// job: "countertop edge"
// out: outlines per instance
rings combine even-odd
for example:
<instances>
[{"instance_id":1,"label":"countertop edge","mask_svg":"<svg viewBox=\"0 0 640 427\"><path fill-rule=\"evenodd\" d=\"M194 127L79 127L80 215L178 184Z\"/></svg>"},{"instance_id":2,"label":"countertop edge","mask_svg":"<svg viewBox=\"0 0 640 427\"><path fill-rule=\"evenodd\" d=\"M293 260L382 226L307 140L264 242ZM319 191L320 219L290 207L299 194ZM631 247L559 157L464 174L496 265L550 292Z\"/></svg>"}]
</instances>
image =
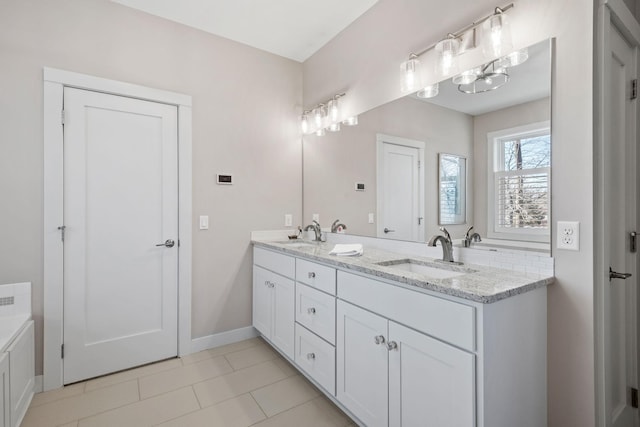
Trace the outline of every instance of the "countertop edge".
<instances>
[{"instance_id":1,"label":"countertop edge","mask_svg":"<svg viewBox=\"0 0 640 427\"><path fill-rule=\"evenodd\" d=\"M259 240L251 240L253 245L297 257L316 261L342 269L356 272L397 282L408 286L435 292L450 296L484 304L491 304L507 298L521 294L550 285L555 281L555 276L547 277L540 275L528 274L536 277L531 282L490 295L481 295L459 289L443 286L434 281L419 280L398 274L394 274L384 271L373 264L366 267L342 262L343 257L329 257L308 253L293 247L287 248L286 243L282 243ZM501 270L494 267L481 266L497 270ZM403 254L394 254L402 258Z\"/></svg>"}]
</instances>

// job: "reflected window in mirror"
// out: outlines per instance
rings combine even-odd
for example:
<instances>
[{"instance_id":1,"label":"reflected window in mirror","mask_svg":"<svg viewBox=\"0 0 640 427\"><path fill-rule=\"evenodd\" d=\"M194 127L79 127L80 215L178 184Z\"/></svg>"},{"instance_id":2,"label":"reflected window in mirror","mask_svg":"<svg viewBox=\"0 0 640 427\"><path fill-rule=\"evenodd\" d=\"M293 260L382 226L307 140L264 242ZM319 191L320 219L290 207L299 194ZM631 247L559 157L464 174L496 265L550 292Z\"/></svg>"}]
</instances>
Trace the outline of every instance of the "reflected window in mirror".
<instances>
[{"instance_id":1,"label":"reflected window in mirror","mask_svg":"<svg viewBox=\"0 0 640 427\"><path fill-rule=\"evenodd\" d=\"M488 180L488 191L494 202L489 204L489 237L499 238L549 242L551 142L549 121L508 129L492 132L488 135L489 151L489 170L491 175Z\"/></svg>"},{"instance_id":2,"label":"reflected window in mirror","mask_svg":"<svg viewBox=\"0 0 640 427\"><path fill-rule=\"evenodd\" d=\"M466 221L466 158L455 155L440 153L439 156L439 225L464 224Z\"/></svg>"}]
</instances>

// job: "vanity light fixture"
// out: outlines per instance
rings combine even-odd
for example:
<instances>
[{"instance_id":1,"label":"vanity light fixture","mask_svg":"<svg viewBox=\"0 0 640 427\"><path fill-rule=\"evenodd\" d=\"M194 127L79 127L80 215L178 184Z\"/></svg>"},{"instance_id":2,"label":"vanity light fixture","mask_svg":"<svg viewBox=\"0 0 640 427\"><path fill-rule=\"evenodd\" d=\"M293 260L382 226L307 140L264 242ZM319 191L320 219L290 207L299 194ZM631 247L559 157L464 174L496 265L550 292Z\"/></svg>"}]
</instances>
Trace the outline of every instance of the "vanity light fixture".
<instances>
[{"instance_id":1,"label":"vanity light fixture","mask_svg":"<svg viewBox=\"0 0 640 427\"><path fill-rule=\"evenodd\" d=\"M427 86L422 89L416 93L416 97L417 96L421 98L432 98L437 96L439 92L439 85L440 84L436 83L435 84Z\"/></svg>"},{"instance_id":2,"label":"vanity light fixture","mask_svg":"<svg viewBox=\"0 0 640 427\"><path fill-rule=\"evenodd\" d=\"M456 75L457 84L470 84L475 81L472 70L459 74L458 63L458 56L469 50L477 47L476 41L479 36L483 47L483 53L490 59L510 56L513 48L510 27L506 11L514 7L514 2L502 7L496 7L493 13L469 25L454 33L449 33L447 37L419 52L410 54L408 60L401 64L401 88L403 93L413 92L420 89L418 96L429 94L420 83L422 74L419 57L429 51L435 49L437 53L437 61L435 66L436 76L445 77ZM518 61L517 55L512 60ZM483 31L477 31L481 27ZM512 66L518 64L508 64Z\"/></svg>"},{"instance_id":3,"label":"vanity light fixture","mask_svg":"<svg viewBox=\"0 0 640 427\"><path fill-rule=\"evenodd\" d=\"M479 68L472 70L473 80L468 81L468 79L462 78L458 79L458 91L469 94L475 94L494 90L506 84L509 80L509 75L507 69L499 65L502 59L498 59L490 62ZM452 79L454 84L456 83L456 78Z\"/></svg>"},{"instance_id":4,"label":"vanity light fixture","mask_svg":"<svg viewBox=\"0 0 640 427\"><path fill-rule=\"evenodd\" d=\"M342 120L342 113L340 107L340 100L346 93L340 93L335 95L330 99L317 105L310 110L304 110L300 120L300 126L303 134L309 134L314 133L318 136L322 136L326 134L326 130L333 132L339 131L342 124L350 126L357 125L358 121L357 115L346 119Z\"/></svg>"}]
</instances>

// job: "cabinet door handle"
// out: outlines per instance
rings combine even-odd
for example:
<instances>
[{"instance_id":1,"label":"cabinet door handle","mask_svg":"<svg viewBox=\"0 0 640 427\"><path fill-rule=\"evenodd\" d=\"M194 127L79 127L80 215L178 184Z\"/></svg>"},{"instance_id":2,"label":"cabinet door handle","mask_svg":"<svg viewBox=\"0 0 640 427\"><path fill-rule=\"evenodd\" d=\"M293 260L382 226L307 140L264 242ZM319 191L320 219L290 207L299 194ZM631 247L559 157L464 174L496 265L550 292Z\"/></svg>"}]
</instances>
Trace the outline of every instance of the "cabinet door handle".
<instances>
[{"instance_id":1,"label":"cabinet door handle","mask_svg":"<svg viewBox=\"0 0 640 427\"><path fill-rule=\"evenodd\" d=\"M383 335L379 335L375 337L374 336L374 340L376 345L383 344L385 343L385 339Z\"/></svg>"},{"instance_id":2,"label":"cabinet door handle","mask_svg":"<svg viewBox=\"0 0 640 427\"><path fill-rule=\"evenodd\" d=\"M314 360L316 356L315 357L315 353L308 353L307 355L307 359L312 360Z\"/></svg>"},{"instance_id":3,"label":"cabinet door handle","mask_svg":"<svg viewBox=\"0 0 640 427\"><path fill-rule=\"evenodd\" d=\"M308 314L314 314L316 313L316 309L312 307L313 308L308 308L308 311L307 309Z\"/></svg>"},{"instance_id":4,"label":"cabinet door handle","mask_svg":"<svg viewBox=\"0 0 640 427\"><path fill-rule=\"evenodd\" d=\"M391 341L386 344L388 351L397 350L398 346L396 342L395 341Z\"/></svg>"},{"instance_id":5,"label":"cabinet door handle","mask_svg":"<svg viewBox=\"0 0 640 427\"><path fill-rule=\"evenodd\" d=\"M308 278L314 278L316 277L316 273L314 272L309 272L308 274Z\"/></svg>"},{"instance_id":6,"label":"cabinet door handle","mask_svg":"<svg viewBox=\"0 0 640 427\"><path fill-rule=\"evenodd\" d=\"M270 287L270 281L266 280L265 279L265 283L264 281L265 286Z\"/></svg>"}]
</instances>

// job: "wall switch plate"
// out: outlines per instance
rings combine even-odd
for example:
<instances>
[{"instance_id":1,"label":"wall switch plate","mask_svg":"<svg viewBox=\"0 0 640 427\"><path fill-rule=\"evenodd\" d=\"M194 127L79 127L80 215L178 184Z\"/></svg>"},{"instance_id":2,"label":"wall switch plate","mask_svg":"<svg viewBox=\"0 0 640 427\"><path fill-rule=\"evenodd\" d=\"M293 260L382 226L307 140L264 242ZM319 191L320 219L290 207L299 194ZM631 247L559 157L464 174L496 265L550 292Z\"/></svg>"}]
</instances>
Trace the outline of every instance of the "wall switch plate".
<instances>
[{"instance_id":1,"label":"wall switch plate","mask_svg":"<svg viewBox=\"0 0 640 427\"><path fill-rule=\"evenodd\" d=\"M579 222L573 221L558 221L557 226L557 248L567 250L579 251Z\"/></svg>"},{"instance_id":2,"label":"wall switch plate","mask_svg":"<svg viewBox=\"0 0 640 427\"><path fill-rule=\"evenodd\" d=\"M368 222L369 224L373 224L374 222L374 213L369 213L368 216Z\"/></svg>"},{"instance_id":3,"label":"wall switch plate","mask_svg":"<svg viewBox=\"0 0 640 427\"><path fill-rule=\"evenodd\" d=\"M312 215L312 219L313 221L317 221L318 223L320 222L319 218L319 214L315 213L313 214Z\"/></svg>"},{"instance_id":4,"label":"wall switch plate","mask_svg":"<svg viewBox=\"0 0 640 427\"><path fill-rule=\"evenodd\" d=\"M205 230L209 229L209 217L207 216L200 216L199 219L199 229L201 230Z\"/></svg>"},{"instance_id":5,"label":"wall switch plate","mask_svg":"<svg viewBox=\"0 0 640 427\"><path fill-rule=\"evenodd\" d=\"M293 222L293 219L292 214L285 214L284 225L287 227L291 227Z\"/></svg>"}]
</instances>

